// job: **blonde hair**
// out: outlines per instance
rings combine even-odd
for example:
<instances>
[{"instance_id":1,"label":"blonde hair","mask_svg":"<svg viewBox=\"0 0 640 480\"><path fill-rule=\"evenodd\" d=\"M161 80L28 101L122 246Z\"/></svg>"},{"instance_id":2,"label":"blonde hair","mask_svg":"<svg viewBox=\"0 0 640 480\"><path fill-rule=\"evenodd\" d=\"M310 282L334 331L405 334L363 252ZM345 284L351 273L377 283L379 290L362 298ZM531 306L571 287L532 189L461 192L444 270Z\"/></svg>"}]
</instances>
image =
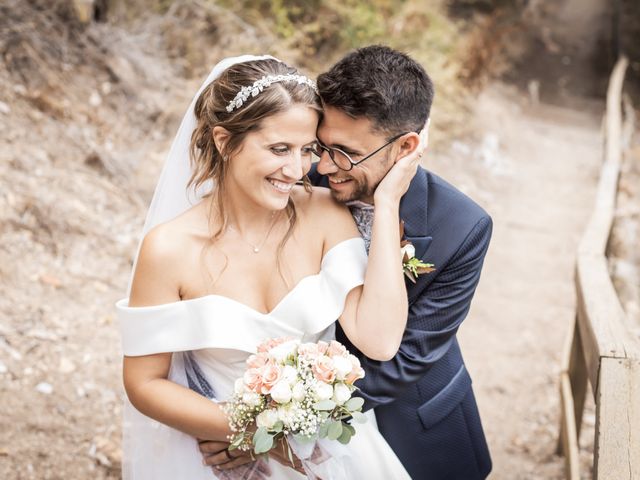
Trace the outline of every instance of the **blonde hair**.
<instances>
[{"instance_id":1,"label":"blonde hair","mask_svg":"<svg viewBox=\"0 0 640 480\"><path fill-rule=\"evenodd\" d=\"M225 181L229 166L229 159L240 149L248 133L259 130L263 120L273 115L280 113L297 104L304 104L321 113L321 106L319 97L312 87L307 84L291 81L274 83L254 97L250 97L239 107L228 113L227 107L242 88L252 84L264 76L296 74L296 70L282 62L270 59L240 63L231 66L205 88L197 100L194 109L197 125L191 137L190 158L193 173L187 187L197 188L211 179L215 185L216 203L216 214L220 221L220 227L210 239L211 244L218 240L227 229L228 219L224 206L225 190ZM280 269L280 253L293 231L297 217L294 202L290 198L286 207L289 227L278 248L278 268L283 279L287 283ZM213 130L217 125L229 131L229 136L221 152L217 148L213 135ZM303 180L306 190L310 191L310 183L306 175ZM210 211L209 222L213 219ZM208 193L205 198L212 194Z\"/></svg>"}]
</instances>

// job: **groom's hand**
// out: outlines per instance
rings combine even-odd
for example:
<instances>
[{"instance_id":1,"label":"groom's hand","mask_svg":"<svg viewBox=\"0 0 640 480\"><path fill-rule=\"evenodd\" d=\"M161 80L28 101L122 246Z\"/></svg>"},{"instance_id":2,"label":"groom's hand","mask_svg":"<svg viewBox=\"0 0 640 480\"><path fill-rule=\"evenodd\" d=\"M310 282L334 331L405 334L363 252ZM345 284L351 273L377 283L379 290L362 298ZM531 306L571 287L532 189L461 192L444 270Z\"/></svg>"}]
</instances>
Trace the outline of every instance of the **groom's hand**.
<instances>
[{"instance_id":1,"label":"groom's hand","mask_svg":"<svg viewBox=\"0 0 640 480\"><path fill-rule=\"evenodd\" d=\"M227 448L231 445L227 442L199 440L198 443L199 449L203 456L203 463L221 470L229 470L255 461L249 453L236 449L230 452Z\"/></svg>"}]
</instances>

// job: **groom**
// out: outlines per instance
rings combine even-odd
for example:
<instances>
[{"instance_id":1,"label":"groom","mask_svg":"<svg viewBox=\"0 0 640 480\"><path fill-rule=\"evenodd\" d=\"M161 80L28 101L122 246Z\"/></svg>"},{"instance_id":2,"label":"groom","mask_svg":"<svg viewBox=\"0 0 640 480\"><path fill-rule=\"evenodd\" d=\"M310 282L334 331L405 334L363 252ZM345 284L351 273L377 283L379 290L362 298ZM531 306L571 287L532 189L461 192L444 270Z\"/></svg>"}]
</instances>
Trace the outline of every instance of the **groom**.
<instances>
[{"instance_id":1,"label":"groom","mask_svg":"<svg viewBox=\"0 0 640 480\"><path fill-rule=\"evenodd\" d=\"M371 360L359 354L366 377L356 383L365 399L365 409L374 408L379 429L413 478L434 480L447 479L465 480L484 479L491 471L491 461L468 373L455 335L470 308L492 232L492 220L484 210L453 186L427 170L419 168L400 204L400 214L406 238L414 245L416 257L435 266L435 271L419 275L416 282L406 281L409 304L407 327L398 353L392 360L383 362ZM330 187L335 200L348 204L366 242L370 238L374 191L396 160L402 138L391 142L395 136L407 132L418 132L427 121L433 97L433 84L423 68L409 56L383 46L369 46L350 53L317 79L325 113L317 133L324 152L311 171L312 184ZM352 351L357 351L338 327L337 338Z\"/></svg>"},{"instance_id":2,"label":"groom","mask_svg":"<svg viewBox=\"0 0 640 480\"><path fill-rule=\"evenodd\" d=\"M414 283L406 281L409 306L407 326L399 351L392 360L381 362L366 358L351 344L338 326L336 337L360 358L367 376L356 383L365 399L365 409L374 408L379 429L414 480L483 480L491 471L491 462L471 384L456 337L456 331L468 313L491 237L492 220L484 210L454 187L429 171L419 168L400 204L400 217L404 222L405 238L414 245L416 258L434 265L436 271L420 274ZM419 132L427 122L433 97L433 85L423 68L407 55L382 46L370 46L350 53L317 79L325 114L317 131L323 155L312 167L310 176L314 184L329 187L335 199L349 207L368 246L373 218L373 198L376 187L399 158L399 151L407 151L406 133ZM202 442L200 448L209 465L231 461L236 466L251 460L231 457L221 442Z\"/></svg>"}]
</instances>

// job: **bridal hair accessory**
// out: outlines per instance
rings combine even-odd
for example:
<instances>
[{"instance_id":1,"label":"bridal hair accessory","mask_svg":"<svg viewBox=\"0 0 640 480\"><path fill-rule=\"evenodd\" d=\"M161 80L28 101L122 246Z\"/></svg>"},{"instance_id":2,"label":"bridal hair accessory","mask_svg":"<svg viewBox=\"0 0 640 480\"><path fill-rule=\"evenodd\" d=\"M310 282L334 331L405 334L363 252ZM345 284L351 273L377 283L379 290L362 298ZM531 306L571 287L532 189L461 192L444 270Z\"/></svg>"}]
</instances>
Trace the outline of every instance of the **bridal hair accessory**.
<instances>
[{"instance_id":1,"label":"bridal hair accessory","mask_svg":"<svg viewBox=\"0 0 640 480\"><path fill-rule=\"evenodd\" d=\"M254 82L252 85L243 87L225 109L230 113L239 108L251 97L255 97L273 83L291 81L295 81L299 84L305 84L312 88L317 94L319 93L316 83L312 80L305 76L297 74L283 74L279 75L272 75L264 76L260 79Z\"/></svg>"}]
</instances>

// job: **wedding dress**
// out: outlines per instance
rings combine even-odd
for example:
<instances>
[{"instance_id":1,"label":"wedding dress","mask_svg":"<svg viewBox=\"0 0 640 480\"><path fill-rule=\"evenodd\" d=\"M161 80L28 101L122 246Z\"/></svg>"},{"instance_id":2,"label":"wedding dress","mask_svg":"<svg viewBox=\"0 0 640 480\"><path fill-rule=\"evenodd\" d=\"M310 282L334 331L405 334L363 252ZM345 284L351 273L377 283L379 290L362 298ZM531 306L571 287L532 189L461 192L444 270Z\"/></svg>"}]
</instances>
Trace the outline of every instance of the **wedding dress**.
<instances>
[{"instance_id":1,"label":"wedding dress","mask_svg":"<svg viewBox=\"0 0 640 480\"><path fill-rule=\"evenodd\" d=\"M246 357L255 352L257 345L267 338L290 336L305 342L334 339L335 321L341 314L348 291L363 283L367 259L363 241L360 237L339 242L325 254L318 274L305 277L268 313L264 314L228 297L213 295L149 307L129 307L125 298L116 303L122 334L124 354L136 356L165 352L173 352L169 379L184 386L195 388L221 402L231 397L235 380L244 374ZM211 468L202 464L202 456L193 437L146 417L127 402L125 411L123 455L123 478L161 480L230 478L216 476ZM368 479L401 479L409 477L396 456L371 421L363 424L353 423L357 433L346 446L333 442L337 455L320 470L321 478ZM269 466L271 473L268 478L288 480L301 479L307 477L271 459ZM238 478L265 478L258 475Z\"/></svg>"}]
</instances>

